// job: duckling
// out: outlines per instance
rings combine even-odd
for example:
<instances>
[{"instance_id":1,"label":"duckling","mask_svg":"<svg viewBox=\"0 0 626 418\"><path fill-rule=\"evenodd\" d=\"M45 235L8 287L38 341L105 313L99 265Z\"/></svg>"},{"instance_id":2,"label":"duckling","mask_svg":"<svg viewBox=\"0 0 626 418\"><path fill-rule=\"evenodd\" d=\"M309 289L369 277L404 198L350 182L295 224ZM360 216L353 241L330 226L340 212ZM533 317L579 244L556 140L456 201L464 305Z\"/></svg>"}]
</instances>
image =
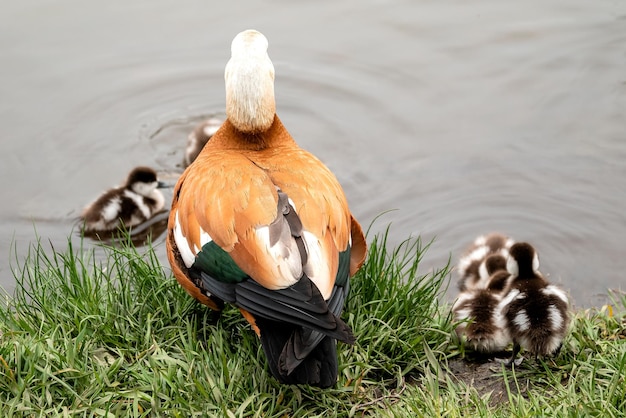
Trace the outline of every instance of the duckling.
<instances>
[{"instance_id":1,"label":"duckling","mask_svg":"<svg viewBox=\"0 0 626 418\"><path fill-rule=\"evenodd\" d=\"M509 247L515 242L512 239L502 234L496 232L485 235L478 236L475 240L461 257L457 265L457 269L460 279L458 284L459 290L463 291L467 289L486 288L486 277L482 281L479 269L484 260L491 254L499 254L503 257L507 256Z\"/></svg>"},{"instance_id":2,"label":"duckling","mask_svg":"<svg viewBox=\"0 0 626 418\"><path fill-rule=\"evenodd\" d=\"M484 289L488 287L493 276L498 272L502 272L506 273L507 278L510 277L506 268L506 259L501 252L489 254L481 263L478 269L478 279L474 286L479 289Z\"/></svg>"},{"instance_id":3,"label":"duckling","mask_svg":"<svg viewBox=\"0 0 626 418\"><path fill-rule=\"evenodd\" d=\"M469 346L474 350L483 353L497 353L502 351L510 344L511 340L507 328L502 326L502 321L498 308L501 302L503 293L510 275L506 270L498 270L488 279L486 288L470 289L461 292L452 309L456 321L462 321L455 330L458 336Z\"/></svg>"},{"instance_id":4,"label":"duckling","mask_svg":"<svg viewBox=\"0 0 626 418\"><path fill-rule=\"evenodd\" d=\"M224 121L216 117L212 117L197 125L193 131L188 136L184 159L184 167L189 166L196 158L210 138L214 135L222 124Z\"/></svg>"},{"instance_id":5,"label":"duckling","mask_svg":"<svg viewBox=\"0 0 626 418\"><path fill-rule=\"evenodd\" d=\"M130 172L124 185L113 188L105 192L93 202L85 207L80 217L83 224L83 231L87 233L102 232L114 232L121 226L128 228L138 225L149 219L164 208L165 198L159 189L167 186L158 181L156 172L148 167L136 167Z\"/></svg>"},{"instance_id":6,"label":"duckling","mask_svg":"<svg viewBox=\"0 0 626 418\"><path fill-rule=\"evenodd\" d=\"M180 177L174 189L166 242L167 256L177 281L193 297L211 309L220 311L226 302L236 305L260 339L270 371L279 382L286 384L306 384L325 387L335 385L338 375L337 340L353 345L355 337L350 328L340 317L349 291L349 280L363 264L367 249L362 228L352 215L342 188L334 174L315 156L299 147L277 115L274 91L274 68L268 54L268 39L258 31L247 30L236 35L231 44L231 57L225 68L226 120Z\"/></svg>"},{"instance_id":7,"label":"duckling","mask_svg":"<svg viewBox=\"0 0 626 418\"><path fill-rule=\"evenodd\" d=\"M558 353L569 324L569 317L568 313L569 303L566 293L558 287L549 283L539 271L539 259L536 251L530 244L523 242L511 246L507 260L507 270L511 277L506 296L502 300L498 309L501 311L502 325L507 328L514 345L511 358L507 364L511 365L522 348L537 357L549 355Z\"/></svg>"}]
</instances>

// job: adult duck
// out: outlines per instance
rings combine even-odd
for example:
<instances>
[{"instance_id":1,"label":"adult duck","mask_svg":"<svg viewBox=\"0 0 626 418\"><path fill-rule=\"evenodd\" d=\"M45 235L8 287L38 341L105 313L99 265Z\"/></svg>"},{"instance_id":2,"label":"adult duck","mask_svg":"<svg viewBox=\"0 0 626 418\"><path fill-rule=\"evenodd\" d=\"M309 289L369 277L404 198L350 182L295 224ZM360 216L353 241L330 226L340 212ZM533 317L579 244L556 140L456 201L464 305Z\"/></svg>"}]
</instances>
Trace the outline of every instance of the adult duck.
<instances>
[{"instance_id":1,"label":"adult duck","mask_svg":"<svg viewBox=\"0 0 626 418\"><path fill-rule=\"evenodd\" d=\"M231 57L225 68L226 104L226 119L192 164L182 174L175 188L168 226L167 253L175 277L188 293L212 309L221 310L225 301L236 305L260 338L272 374L282 383L305 384L327 387L335 384L338 372L336 340L353 343L355 338L350 328L340 317L349 288L349 278L361 267L366 255L366 243L361 227L351 214L344 192L333 173L312 154L300 148L276 115L274 92L274 67L267 53L268 41L259 31L249 30L237 34L231 45Z\"/></svg>"}]
</instances>

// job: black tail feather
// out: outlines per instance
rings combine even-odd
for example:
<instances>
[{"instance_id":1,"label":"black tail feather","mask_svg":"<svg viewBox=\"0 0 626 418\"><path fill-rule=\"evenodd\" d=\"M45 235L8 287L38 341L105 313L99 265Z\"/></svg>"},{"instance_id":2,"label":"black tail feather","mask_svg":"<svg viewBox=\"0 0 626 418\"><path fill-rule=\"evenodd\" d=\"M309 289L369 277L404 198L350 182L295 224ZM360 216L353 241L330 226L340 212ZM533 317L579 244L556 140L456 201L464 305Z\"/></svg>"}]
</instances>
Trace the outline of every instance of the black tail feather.
<instances>
[{"instance_id":1,"label":"black tail feather","mask_svg":"<svg viewBox=\"0 0 626 418\"><path fill-rule=\"evenodd\" d=\"M287 340L279 357L279 368L283 374L290 374L315 348L322 340L325 336L320 332L308 329L300 328L294 330L291 335Z\"/></svg>"},{"instance_id":2,"label":"black tail feather","mask_svg":"<svg viewBox=\"0 0 626 418\"><path fill-rule=\"evenodd\" d=\"M262 320L257 322L261 331L261 342L268 361L269 368L273 376L283 384L306 384L325 388L333 386L337 382L338 368L336 344L335 339L314 331L311 332L316 335L308 335L309 330L305 330L305 336L301 335L303 328L295 326L287 326L283 323L277 323L273 321ZM296 346L301 346L298 339L303 339L310 343L309 339L320 340L316 344L308 346L306 352L295 353L299 356L305 356L302 358L294 358L294 351Z\"/></svg>"}]
</instances>

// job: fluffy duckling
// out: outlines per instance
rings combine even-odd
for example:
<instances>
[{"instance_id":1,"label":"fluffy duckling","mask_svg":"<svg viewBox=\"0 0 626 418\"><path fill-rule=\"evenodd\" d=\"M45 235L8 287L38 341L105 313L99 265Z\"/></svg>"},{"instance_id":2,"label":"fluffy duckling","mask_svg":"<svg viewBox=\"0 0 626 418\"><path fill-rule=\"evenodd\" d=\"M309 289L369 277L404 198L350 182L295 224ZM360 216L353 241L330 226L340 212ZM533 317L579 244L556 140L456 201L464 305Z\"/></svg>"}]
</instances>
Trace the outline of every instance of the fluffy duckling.
<instances>
[{"instance_id":1,"label":"fluffy duckling","mask_svg":"<svg viewBox=\"0 0 626 418\"><path fill-rule=\"evenodd\" d=\"M164 208L164 196L158 188L166 187L164 183L158 182L156 172L148 167L137 167L130 172L124 185L108 190L93 202L84 208L80 218L83 223L83 231L87 233L104 232L115 232L122 226L128 228L138 225L149 219Z\"/></svg>"},{"instance_id":2,"label":"fluffy duckling","mask_svg":"<svg viewBox=\"0 0 626 418\"><path fill-rule=\"evenodd\" d=\"M480 289L485 289L489 287L491 281L494 277L499 279L499 275L495 273L501 272L505 273L508 279L510 276L507 271L506 266L506 259L501 252L490 254L483 260L478 269L478 279L473 287ZM504 287L506 284L505 280Z\"/></svg>"},{"instance_id":3,"label":"fluffy duckling","mask_svg":"<svg viewBox=\"0 0 626 418\"><path fill-rule=\"evenodd\" d=\"M510 344L511 340L507 328L503 326L499 308L502 299L502 295L510 275L506 270L496 270L488 280L486 288L468 289L461 292L453 307L453 311L455 320L461 322L455 330L458 336L470 347L474 350L483 353L497 353L502 351Z\"/></svg>"},{"instance_id":4,"label":"fluffy duckling","mask_svg":"<svg viewBox=\"0 0 626 418\"><path fill-rule=\"evenodd\" d=\"M507 364L511 366L521 348L536 356L544 356L557 353L560 349L564 337L568 328L569 322L568 308L569 304L567 294L557 286L549 284L539 271L539 259L535 250L529 243L515 243L509 250L509 255L507 259L507 270L511 277L506 296L502 300L499 308L501 312L502 324L508 331L514 344L512 356Z\"/></svg>"},{"instance_id":5,"label":"fluffy duckling","mask_svg":"<svg viewBox=\"0 0 626 418\"><path fill-rule=\"evenodd\" d=\"M457 269L460 279L458 284L459 290L463 291L469 289L486 288L488 275L481 279L480 266L490 254L498 254L505 258L508 254L508 250L514 242L511 238L499 233L490 233L490 234L478 236L475 240L461 257L457 265Z\"/></svg>"},{"instance_id":6,"label":"fluffy duckling","mask_svg":"<svg viewBox=\"0 0 626 418\"><path fill-rule=\"evenodd\" d=\"M188 136L184 159L184 167L189 166L197 157L205 145L209 140L217 131L223 122L223 120L216 117L212 117L197 125L193 131Z\"/></svg>"},{"instance_id":7,"label":"fluffy duckling","mask_svg":"<svg viewBox=\"0 0 626 418\"><path fill-rule=\"evenodd\" d=\"M226 120L180 177L174 191L166 241L167 255L176 279L189 294L210 308L219 311L226 302L236 305L258 336L267 358L270 372L282 383L329 387L336 383L338 372L336 342L354 343L355 338L350 328L340 317L348 294L350 277L356 273L365 259L366 245L362 229L350 212L345 194L336 178L324 164L311 154L300 148L277 116L274 92L274 67L268 55L268 40L254 29L238 33L232 42L230 59L225 68L226 103Z\"/></svg>"},{"instance_id":8,"label":"fluffy duckling","mask_svg":"<svg viewBox=\"0 0 626 418\"><path fill-rule=\"evenodd\" d=\"M486 280L499 270L507 271L506 262L506 257L500 253L492 253L487 256L480 265L478 270L479 276L482 280Z\"/></svg>"}]
</instances>

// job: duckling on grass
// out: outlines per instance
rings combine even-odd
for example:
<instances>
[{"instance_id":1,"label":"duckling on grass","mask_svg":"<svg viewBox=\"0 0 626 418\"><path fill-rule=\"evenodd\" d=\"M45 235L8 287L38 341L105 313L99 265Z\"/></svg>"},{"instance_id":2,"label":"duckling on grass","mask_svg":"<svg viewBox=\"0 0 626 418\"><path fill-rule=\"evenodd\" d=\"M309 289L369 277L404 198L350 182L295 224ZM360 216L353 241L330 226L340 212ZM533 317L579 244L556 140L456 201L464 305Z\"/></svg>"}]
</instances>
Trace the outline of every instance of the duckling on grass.
<instances>
[{"instance_id":1,"label":"duckling on grass","mask_svg":"<svg viewBox=\"0 0 626 418\"><path fill-rule=\"evenodd\" d=\"M518 353L523 349L536 357L557 354L560 349L570 321L568 310L569 302L566 293L560 288L549 283L539 271L539 259L535 250L529 243L515 243L509 250L509 255L507 259L507 270L511 276L506 295L500 303L499 309L501 313L502 327L506 328L514 344L512 356L506 364L510 366L515 361Z\"/></svg>"},{"instance_id":2,"label":"duckling on grass","mask_svg":"<svg viewBox=\"0 0 626 418\"><path fill-rule=\"evenodd\" d=\"M507 271L498 270L488 279L486 288L468 289L462 291L452 308L455 320L461 322L455 330L460 339L468 346L479 353L490 354L500 353L512 342L507 328L503 326L500 310L498 308L502 300L502 295L510 275Z\"/></svg>"},{"instance_id":3,"label":"duckling on grass","mask_svg":"<svg viewBox=\"0 0 626 418\"><path fill-rule=\"evenodd\" d=\"M457 267L457 271L460 278L458 285L460 290L463 291L467 289L486 288L488 275L481 280L480 267L487 257L492 254L498 254L505 258L508 254L508 249L514 242L512 239L500 233L493 233L479 236L475 240L460 258Z\"/></svg>"}]
</instances>

